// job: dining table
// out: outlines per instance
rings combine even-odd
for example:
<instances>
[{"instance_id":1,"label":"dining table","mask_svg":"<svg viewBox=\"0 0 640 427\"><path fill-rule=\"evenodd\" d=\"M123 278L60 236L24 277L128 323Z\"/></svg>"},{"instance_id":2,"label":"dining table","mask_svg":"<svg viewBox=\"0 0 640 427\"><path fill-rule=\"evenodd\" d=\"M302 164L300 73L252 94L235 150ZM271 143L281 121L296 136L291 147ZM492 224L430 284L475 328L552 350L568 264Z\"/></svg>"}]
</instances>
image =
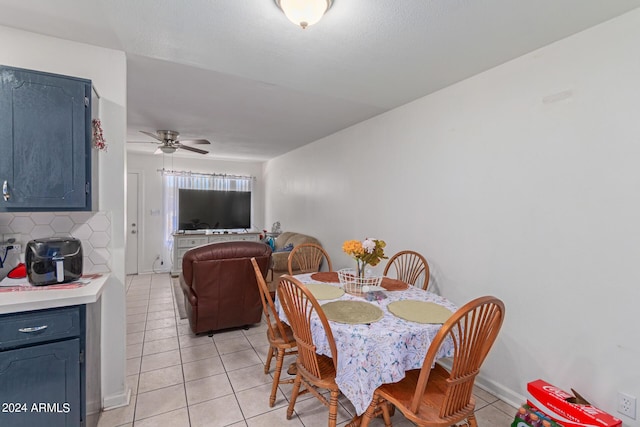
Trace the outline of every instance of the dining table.
<instances>
[{"instance_id":1,"label":"dining table","mask_svg":"<svg viewBox=\"0 0 640 427\"><path fill-rule=\"evenodd\" d=\"M338 279L337 273L322 272L296 275L296 279L307 286L322 307L329 322L336 345L338 361L335 380L343 395L352 402L358 417L364 413L373 399L374 390L382 384L397 382L403 378L406 371L421 368L428 348L443 323L458 308L452 302L441 296L393 279L383 278L382 287L371 291L354 294L345 292ZM318 317L314 313L311 324L312 334L317 353L331 357L331 352L326 334ZM444 358L453 356L453 345L450 340L445 340L438 353L437 358ZM286 322L286 316L277 298L276 305L280 318ZM401 311L407 304L413 305L408 312ZM362 308L361 317L350 315ZM341 318L345 311L350 313L347 317ZM425 315L433 311L433 316Z\"/></svg>"}]
</instances>

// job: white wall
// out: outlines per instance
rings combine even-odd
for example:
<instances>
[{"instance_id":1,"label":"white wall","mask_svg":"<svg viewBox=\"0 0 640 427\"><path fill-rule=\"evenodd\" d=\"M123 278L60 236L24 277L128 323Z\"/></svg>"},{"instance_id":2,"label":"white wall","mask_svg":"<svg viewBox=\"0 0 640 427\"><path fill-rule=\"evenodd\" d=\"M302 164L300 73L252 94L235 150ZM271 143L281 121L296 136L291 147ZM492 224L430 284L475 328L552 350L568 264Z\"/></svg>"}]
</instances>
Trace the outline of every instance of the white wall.
<instances>
[{"instance_id":1,"label":"white wall","mask_svg":"<svg viewBox=\"0 0 640 427\"><path fill-rule=\"evenodd\" d=\"M163 196L162 177L158 170L163 169L248 176L253 176L257 178L254 184L253 197L253 210L252 215L253 227L258 231L264 229L264 192L261 178L262 172L262 162L250 162L204 159L181 157L177 155L158 155L135 153L128 152L127 156L128 162L128 172L134 172L139 173L139 193L142 197L139 212L139 273L167 271L171 268L171 254L162 252L163 244ZM164 264L154 263L157 254L162 254Z\"/></svg>"},{"instance_id":2,"label":"white wall","mask_svg":"<svg viewBox=\"0 0 640 427\"><path fill-rule=\"evenodd\" d=\"M284 230L300 231L317 236L328 250L337 268L353 264L340 250L344 239L381 238L388 242L388 255L403 249L419 250L429 259L434 289L460 305L478 296L492 293L505 301L507 312L505 325L482 371L482 384L514 404L522 402L527 382L540 377L567 390L572 386L599 407L616 415L616 394L618 390L640 397L640 341L636 324L640 294L638 260L640 256L640 66L640 9L554 44L268 162L265 167L266 224L280 220ZM639 422L624 418L625 426L639 426Z\"/></svg>"},{"instance_id":3,"label":"white wall","mask_svg":"<svg viewBox=\"0 0 640 427\"><path fill-rule=\"evenodd\" d=\"M103 306L102 363L102 385L103 399L106 406L118 405L126 402L127 396L125 385L125 310L124 287L124 195L125 170L126 88L126 61L124 53L22 31L0 26L0 64L91 79L100 94L100 115L105 137L109 145L108 152L99 154L100 172L99 209L111 213L111 253L112 273L105 287L102 299Z\"/></svg>"}]
</instances>

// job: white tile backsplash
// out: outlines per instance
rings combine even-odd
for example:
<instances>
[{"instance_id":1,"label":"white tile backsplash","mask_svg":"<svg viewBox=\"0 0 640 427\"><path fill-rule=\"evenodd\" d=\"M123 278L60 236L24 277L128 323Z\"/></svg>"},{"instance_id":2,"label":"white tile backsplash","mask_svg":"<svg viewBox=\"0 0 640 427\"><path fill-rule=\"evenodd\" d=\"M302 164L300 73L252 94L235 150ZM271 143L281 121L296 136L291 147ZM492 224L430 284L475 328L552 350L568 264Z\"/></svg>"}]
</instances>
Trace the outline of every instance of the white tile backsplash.
<instances>
[{"instance_id":1,"label":"white tile backsplash","mask_svg":"<svg viewBox=\"0 0 640 427\"><path fill-rule=\"evenodd\" d=\"M24 253L27 242L33 239L51 237L67 237L71 236L81 240L83 252L83 269L85 274L92 273L103 273L111 270L111 245L112 225L110 212L59 212L9 213L1 212L0 217L0 243L11 237L16 238L16 242L23 246L20 255L14 251L8 252L4 264L4 268L0 268L0 279L4 278L8 272L20 262L24 262ZM0 257L4 256L3 252Z\"/></svg>"}]
</instances>

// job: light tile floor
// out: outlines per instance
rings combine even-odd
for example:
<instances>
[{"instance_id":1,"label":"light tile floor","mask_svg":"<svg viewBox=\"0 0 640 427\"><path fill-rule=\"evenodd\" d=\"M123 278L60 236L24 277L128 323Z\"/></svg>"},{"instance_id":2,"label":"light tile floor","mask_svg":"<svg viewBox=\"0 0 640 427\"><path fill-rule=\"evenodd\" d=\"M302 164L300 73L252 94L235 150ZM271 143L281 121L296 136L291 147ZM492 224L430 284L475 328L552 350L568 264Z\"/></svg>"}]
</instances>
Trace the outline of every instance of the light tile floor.
<instances>
[{"instance_id":1,"label":"light tile floor","mask_svg":"<svg viewBox=\"0 0 640 427\"><path fill-rule=\"evenodd\" d=\"M282 385L273 409L267 405L272 377L262 372L268 348L265 324L249 328L217 333L213 337L192 335L187 320L179 320L169 274L132 275L126 278L127 328L127 382L132 391L130 405L124 407L102 412L98 427L136 426L171 427L273 426L304 427L327 426L328 410L311 395L303 395L298 399L293 418L286 421L286 409L292 385ZM476 416L481 427L510 426L516 409L477 387L475 394L477 398ZM340 397L337 426L344 426L354 415L354 408L346 398ZM405 427L413 425L398 410L392 419L394 426ZM370 425L378 427L384 424L378 419ZM293 361L293 356L285 360L285 367Z\"/></svg>"}]
</instances>

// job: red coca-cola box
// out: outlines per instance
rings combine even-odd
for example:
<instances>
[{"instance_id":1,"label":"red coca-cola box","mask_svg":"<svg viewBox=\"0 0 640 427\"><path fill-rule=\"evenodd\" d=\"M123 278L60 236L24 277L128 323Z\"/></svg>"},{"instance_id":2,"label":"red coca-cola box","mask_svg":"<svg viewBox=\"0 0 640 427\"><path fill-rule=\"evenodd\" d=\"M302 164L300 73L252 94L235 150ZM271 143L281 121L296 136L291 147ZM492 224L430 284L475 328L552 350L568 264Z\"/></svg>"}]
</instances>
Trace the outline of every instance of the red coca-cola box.
<instances>
[{"instance_id":1,"label":"red coca-cola box","mask_svg":"<svg viewBox=\"0 0 640 427\"><path fill-rule=\"evenodd\" d=\"M527 384L527 390L529 394L527 401L529 405L536 408L564 427L621 427L623 421L589 404L578 403L576 397L540 379Z\"/></svg>"}]
</instances>

